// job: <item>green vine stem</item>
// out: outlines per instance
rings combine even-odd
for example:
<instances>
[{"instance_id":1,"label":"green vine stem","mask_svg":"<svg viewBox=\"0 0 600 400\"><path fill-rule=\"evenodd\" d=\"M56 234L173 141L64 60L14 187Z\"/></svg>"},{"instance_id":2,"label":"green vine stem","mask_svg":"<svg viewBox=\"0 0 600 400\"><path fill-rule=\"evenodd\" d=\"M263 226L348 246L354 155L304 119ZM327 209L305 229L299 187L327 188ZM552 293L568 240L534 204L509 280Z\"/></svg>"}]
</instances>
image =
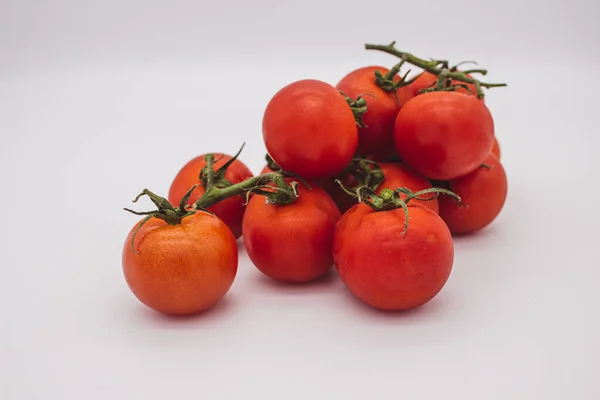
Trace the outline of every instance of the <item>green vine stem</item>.
<instances>
[{"instance_id":1,"label":"green vine stem","mask_svg":"<svg viewBox=\"0 0 600 400\"><path fill-rule=\"evenodd\" d=\"M473 73L477 72L485 75L488 71L480 69L467 71L453 71L447 67L447 62L436 60L429 61L417 57L410 53L401 51L395 48L395 42L387 45L365 44L365 49L381 51L397 57L408 63L416 66L430 73L438 76L444 72L446 77L450 79L475 85L478 97L483 98L484 94L480 87L491 88L508 86L504 83L490 83L484 82L466 75L468 73Z\"/></svg>"},{"instance_id":2,"label":"green vine stem","mask_svg":"<svg viewBox=\"0 0 600 400\"><path fill-rule=\"evenodd\" d=\"M349 195L357 198L359 202L364 203L377 212L385 211L389 211L401 208L403 209L405 216L403 235L405 234L408 228L409 213L408 208L408 203L413 199L424 201L430 201L437 198L441 194L448 195L460 202L461 198L455 193L447 189L434 187L413 193L410 189L403 187L395 189L384 188L379 195L371 188L367 186L360 186L354 191L347 189L340 180L334 181ZM400 194L404 194L406 198L402 200ZM425 196L432 194L434 196Z\"/></svg>"}]
</instances>

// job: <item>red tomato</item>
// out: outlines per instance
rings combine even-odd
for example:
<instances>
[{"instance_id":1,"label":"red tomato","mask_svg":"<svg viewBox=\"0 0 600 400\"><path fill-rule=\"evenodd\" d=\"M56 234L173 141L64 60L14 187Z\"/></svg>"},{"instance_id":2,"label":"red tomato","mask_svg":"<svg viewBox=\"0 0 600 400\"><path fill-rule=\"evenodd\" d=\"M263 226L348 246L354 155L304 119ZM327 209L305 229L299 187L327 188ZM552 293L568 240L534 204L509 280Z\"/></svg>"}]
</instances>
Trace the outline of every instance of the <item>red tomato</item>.
<instances>
[{"instance_id":1,"label":"red tomato","mask_svg":"<svg viewBox=\"0 0 600 400\"><path fill-rule=\"evenodd\" d=\"M380 194L383 189L387 188L395 190L396 188L406 187L414 193L420 191L432 188L431 183L424 177L416 173L406 166L400 163L379 163L379 165L384 174L385 178L383 182L378 188L377 193ZM418 205L422 205L430 209L436 213L439 211L438 203L438 199L422 201L423 200L412 199L408 204ZM433 197L435 195L424 195L425 198ZM401 199L406 199L406 195L401 194Z\"/></svg>"},{"instance_id":2,"label":"red tomato","mask_svg":"<svg viewBox=\"0 0 600 400\"><path fill-rule=\"evenodd\" d=\"M363 97L367 104L367 111L364 115L363 121L366 126L359 129L358 153L365 157L378 161L388 158L393 152L393 131L396 116L401 105L405 103L412 96L407 86L397 90L398 100L393 92L386 92L375 83L375 70L379 70L385 76L390 70L377 66L371 66L358 69L347 75L337 84L336 88L351 98ZM396 75L394 81L401 79Z\"/></svg>"},{"instance_id":3,"label":"red tomato","mask_svg":"<svg viewBox=\"0 0 600 400\"><path fill-rule=\"evenodd\" d=\"M178 205L185 194L189 189L200 182L199 176L201 169L206 165L203 154L191 160L179 171L171 185L168 197L168 200L174 205ZM241 228L245 207L245 197L241 196L235 196L227 199L210 207L209 210L215 213L218 217L224 221L231 230L236 238L241 235ZM235 184L251 178L253 175L246 165L242 163L238 158L228 167L225 177L230 183ZM215 171L233 157L219 153L215 153L215 160L214 167ZM201 184L193 192L188 202L191 205L205 193L205 189Z\"/></svg>"},{"instance_id":4,"label":"red tomato","mask_svg":"<svg viewBox=\"0 0 600 400\"><path fill-rule=\"evenodd\" d=\"M263 119L263 136L267 150L277 164L283 169L298 174L308 180L336 175L350 163L356 151L358 143L358 131L352 110L337 89L327 83L316 80L301 80L282 88L271 100L267 106Z\"/></svg>"},{"instance_id":5,"label":"red tomato","mask_svg":"<svg viewBox=\"0 0 600 400\"><path fill-rule=\"evenodd\" d=\"M467 175L450 181L451 188L461 198L464 205L457 204L452 198L440 195L440 215L453 233L469 233L477 231L487 226L496 218L503 208L507 195L507 178L503 166L495 155L490 154L484 163L491 168L481 167Z\"/></svg>"},{"instance_id":6,"label":"red tomato","mask_svg":"<svg viewBox=\"0 0 600 400\"><path fill-rule=\"evenodd\" d=\"M432 87L437 83L438 77L435 75L426 71L422 72L416 80L408 86L410 95L412 98L420 94L419 91L425 89ZM470 92L464 88L460 88L455 91L467 94L477 97L477 93L476 88L474 84L462 82L463 81L452 80L452 85L466 84L468 88L469 86ZM472 76L467 73L467 77L472 78Z\"/></svg>"},{"instance_id":7,"label":"red tomato","mask_svg":"<svg viewBox=\"0 0 600 400\"><path fill-rule=\"evenodd\" d=\"M448 280L453 265L454 249L451 234L441 218L427 207L409 205L409 227L403 236L405 217L403 209L388 211L375 211L365 204L358 204L343 215L336 227L334 238L334 258L336 267L342 280L352 294L368 305L383 310L410 310L425 304L438 294Z\"/></svg>"},{"instance_id":8,"label":"red tomato","mask_svg":"<svg viewBox=\"0 0 600 400\"><path fill-rule=\"evenodd\" d=\"M333 233L340 214L334 202L324 190L313 184L310 190L299 184L299 196L294 203L287 205L266 204L263 196L254 196L248 204L243 223L243 241L249 258L262 273L277 281L295 283L305 282L315 279L328 271L333 264L332 251Z\"/></svg>"},{"instance_id":9,"label":"red tomato","mask_svg":"<svg viewBox=\"0 0 600 400\"><path fill-rule=\"evenodd\" d=\"M431 92L413 98L402 107L397 116L395 126L395 146L402 160L419 173L429 178L440 180L449 180L469 173L477 168L485 159L492 149L494 138L494 123L491 113L483 102L478 101L475 97L455 92Z\"/></svg>"},{"instance_id":10,"label":"red tomato","mask_svg":"<svg viewBox=\"0 0 600 400\"><path fill-rule=\"evenodd\" d=\"M495 136L494 140L494 144L492 149L491 151L500 161L501 155L501 150L497 139Z\"/></svg>"},{"instance_id":11,"label":"red tomato","mask_svg":"<svg viewBox=\"0 0 600 400\"><path fill-rule=\"evenodd\" d=\"M131 230L124 244L122 259L124 276L131 291L143 304L162 313L174 315L194 314L210 308L224 297L229 290L237 273L238 257L236 241L228 227L218 218L199 211L194 215L184 218L180 225L169 225L157 218L153 218L143 225L136 235L132 251L131 245L133 236L140 223Z\"/></svg>"}]
</instances>

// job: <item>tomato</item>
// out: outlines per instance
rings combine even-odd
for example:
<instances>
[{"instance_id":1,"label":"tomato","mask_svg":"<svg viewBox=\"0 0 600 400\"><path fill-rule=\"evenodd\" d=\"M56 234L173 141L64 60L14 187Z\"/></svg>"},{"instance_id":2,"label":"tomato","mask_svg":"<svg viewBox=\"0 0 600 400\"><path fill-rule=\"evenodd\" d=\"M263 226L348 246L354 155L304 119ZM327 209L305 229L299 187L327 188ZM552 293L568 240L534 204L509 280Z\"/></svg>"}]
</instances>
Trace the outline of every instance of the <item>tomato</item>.
<instances>
[{"instance_id":1,"label":"tomato","mask_svg":"<svg viewBox=\"0 0 600 400\"><path fill-rule=\"evenodd\" d=\"M495 136L494 140L494 144L492 149L491 151L499 160L501 157L501 150L497 139Z\"/></svg>"},{"instance_id":2,"label":"tomato","mask_svg":"<svg viewBox=\"0 0 600 400\"><path fill-rule=\"evenodd\" d=\"M379 195L384 188L394 189L405 187L414 192L432 188L431 183L424 177L411 170L409 167L401 163L395 163L383 162L378 164L384 175L384 179L376 191ZM357 199L347 194L337 184L328 191L338 206L338 207L343 214L357 203ZM438 213L438 199L426 200L421 200L413 199L409 202L414 205L423 205ZM347 176L342 181L346 188L353 188L358 184L352 176ZM401 194L401 198L405 199L407 195ZM433 197L433 195L424 195L425 199L429 196Z\"/></svg>"},{"instance_id":3,"label":"tomato","mask_svg":"<svg viewBox=\"0 0 600 400\"><path fill-rule=\"evenodd\" d=\"M308 180L337 175L350 163L357 149L358 141L358 130L353 112L342 95L336 88L324 82L316 80L301 80L288 85L275 94L266 107L262 122L263 137L268 152L276 163L283 169L298 174Z\"/></svg>"},{"instance_id":4,"label":"tomato","mask_svg":"<svg viewBox=\"0 0 600 400\"><path fill-rule=\"evenodd\" d=\"M375 308L385 310L410 310L425 304L437 295L447 282L453 266L454 250L451 234L445 224L439 216L426 207L409 205L408 229L403 236L405 217L403 209L388 211L375 211L362 202L346 212L337 224L334 236L334 261L340 277L351 293L363 302Z\"/></svg>"},{"instance_id":5,"label":"tomato","mask_svg":"<svg viewBox=\"0 0 600 400\"><path fill-rule=\"evenodd\" d=\"M358 153L364 157L379 161L388 158L393 152L393 134L395 119L401 105L412 97L406 86L397 90L398 100L393 92L386 92L377 85L375 79L375 71L379 70L383 76L390 71L384 67L370 66L355 70L348 74L337 84L336 88L351 98L363 97L367 104L367 111L364 115L363 120L365 127L359 128ZM396 75L394 81L401 79Z\"/></svg>"},{"instance_id":6,"label":"tomato","mask_svg":"<svg viewBox=\"0 0 600 400\"><path fill-rule=\"evenodd\" d=\"M396 118L394 136L396 149L402 160L419 173L431 179L448 180L470 173L483 162L492 149L494 140L494 123L491 113L483 102L478 101L475 97L456 92L429 92L413 98L402 107Z\"/></svg>"},{"instance_id":7,"label":"tomato","mask_svg":"<svg viewBox=\"0 0 600 400\"><path fill-rule=\"evenodd\" d=\"M471 233L482 229L487 226L496 218L503 208L507 195L507 178L503 166L495 155L490 154L484 163L491 168L480 167L466 176L460 177L450 181L451 188L460 197L464 205L458 204L450 197L440 196L439 200L440 206L440 215L453 233Z\"/></svg>"},{"instance_id":8,"label":"tomato","mask_svg":"<svg viewBox=\"0 0 600 400\"><path fill-rule=\"evenodd\" d=\"M426 89L435 86L439 77L431 73L425 71L419 75L416 80L412 82L409 86L407 86L410 97L414 97L420 95L419 90ZM463 88L456 89L456 91L467 94L477 97L477 93L475 85L470 83L466 83L461 81L456 80L452 80L452 85L458 85L462 84L467 86L471 90L469 91ZM467 73L466 77L472 78L472 76Z\"/></svg>"},{"instance_id":9,"label":"tomato","mask_svg":"<svg viewBox=\"0 0 600 400\"><path fill-rule=\"evenodd\" d=\"M182 167L172 182L168 196L168 200L173 204L178 204L186 192L192 187L200 182L199 176L201 170L206 164L203 154L191 160ZM245 208L244 204L245 200L245 196L236 196L227 199L208 208L227 224L237 239L241 234L241 228L243 216ZM235 184L251 178L253 175L246 165L237 158L228 168L224 176L230 183ZM233 157L225 154L215 153L215 157L214 170L217 170ZM187 204L192 204L205 193L205 188L201 185L195 189L190 198Z\"/></svg>"},{"instance_id":10,"label":"tomato","mask_svg":"<svg viewBox=\"0 0 600 400\"><path fill-rule=\"evenodd\" d=\"M277 281L295 283L311 281L327 272L333 264L332 251L333 235L336 223L341 215L333 201L325 191L316 185L311 185L311 191L302 185L298 185L299 196L294 203L287 205L265 204L265 199L261 196L254 196L248 204L243 223L243 241L249 258L262 273Z\"/></svg>"},{"instance_id":11,"label":"tomato","mask_svg":"<svg viewBox=\"0 0 600 400\"><path fill-rule=\"evenodd\" d=\"M220 219L199 210L196 214L184 218L179 225L167 225L162 219L152 218L146 222L136 234L132 249L132 238L140 223L130 231L123 248L122 261L124 276L131 291L145 305L162 313L174 315L194 314L210 308L223 298L229 290L237 274L238 256L235 238L227 226Z\"/></svg>"}]
</instances>

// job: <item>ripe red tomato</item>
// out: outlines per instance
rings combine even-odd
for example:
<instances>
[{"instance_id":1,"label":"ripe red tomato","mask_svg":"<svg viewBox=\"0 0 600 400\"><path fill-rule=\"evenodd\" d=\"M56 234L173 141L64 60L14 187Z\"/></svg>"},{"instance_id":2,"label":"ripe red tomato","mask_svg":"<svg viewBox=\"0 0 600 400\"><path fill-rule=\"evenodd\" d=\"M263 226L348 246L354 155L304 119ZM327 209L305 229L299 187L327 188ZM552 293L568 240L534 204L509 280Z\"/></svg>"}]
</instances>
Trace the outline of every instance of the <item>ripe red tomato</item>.
<instances>
[{"instance_id":1,"label":"ripe red tomato","mask_svg":"<svg viewBox=\"0 0 600 400\"><path fill-rule=\"evenodd\" d=\"M298 174L308 180L337 175L350 163L356 151L358 143L358 131L353 112L342 95L332 86L319 80L301 80L288 85L275 94L267 106L264 114L262 127L265 144L268 152L277 164L283 169Z\"/></svg>"},{"instance_id":2,"label":"ripe red tomato","mask_svg":"<svg viewBox=\"0 0 600 400\"><path fill-rule=\"evenodd\" d=\"M439 199L441 216L453 233L469 233L477 231L487 226L496 218L503 208L507 195L507 178L503 166L495 155L490 154L484 163L491 168L480 167L466 176L460 177L450 181L451 188L461 198L464 205L457 204L451 197L442 196Z\"/></svg>"},{"instance_id":3,"label":"ripe red tomato","mask_svg":"<svg viewBox=\"0 0 600 400\"><path fill-rule=\"evenodd\" d=\"M203 154L191 160L183 166L174 179L169 190L168 199L172 204L179 204L185 193L192 187L200 182L199 176L201 169L206 165ZM244 204L245 200L245 196L236 196L227 199L208 208L227 224L237 239L241 234L241 228L243 216L245 208ZM253 175L246 165L237 159L228 167L225 177L230 183L235 184L251 178ZM214 167L215 171L232 158L231 156L225 154L215 153L215 160ZM191 205L205 193L205 189L201 184L193 192L188 202Z\"/></svg>"},{"instance_id":4,"label":"ripe red tomato","mask_svg":"<svg viewBox=\"0 0 600 400\"><path fill-rule=\"evenodd\" d=\"M455 92L431 92L413 98L402 107L397 116L395 126L395 146L402 160L419 173L429 178L440 180L449 180L472 172L483 162L492 149L494 138L494 123L491 113L483 102L478 101L475 97Z\"/></svg>"},{"instance_id":5,"label":"ripe red tomato","mask_svg":"<svg viewBox=\"0 0 600 400\"><path fill-rule=\"evenodd\" d=\"M348 74L337 84L336 88L351 98L363 97L367 104L368 111L364 114L363 121L366 126L359 129L358 153L365 157L378 161L388 158L393 152L393 131L396 116L401 105L405 103L412 96L407 86L397 90L398 100L393 92L386 92L377 85L375 79L375 71L380 71L382 75L386 75L390 70L377 66L370 66L355 70ZM398 82L400 78L397 74L394 80Z\"/></svg>"},{"instance_id":6,"label":"ripe red tomato","mask_svg":"<svg viewBox=\"0 0 600 400\"><path fill-rule=\"evenodd\" d=\"M501 150L497 139L495 136L494 140L494 144L492 149L491 151L500 161L501 155Z\"/></svg>"},{"instance_id":7,"label":"ripe red tomato","mask_svg":"<svg viewBox=\"0 0 600 400\"><path fill-rule=\"evenodd\" d=\"M421 306L436 296L446 283L451 272L454 256L454 249L451 234L441 218L428 208L409 204L409 227L403 236L405 217L403 209L388 211L375 211L365 204L358 204L343 215L336 227L334 238L334 259L339 275L352 294L368 305L383 310L409 310Z\"/></svg>"},{"instance_id":8,"label":"ripe red tomato","mask_svg":"<svg viewBox=\"0 0 600 400\"><path fill-rule=\"evenodd\" d=\"M426 71L425 71L419 75L416 80L407 86L410 97L414 97L421 94L418 91L432 87L437 83L438 77L435 75ZM477 93L475 85L470 83L466 83L461 81L456 80L452 80L452 85L458 85L462 84L467 86L471 90L469 91L463 88L460 88L455 91L477 97ZM467 73L466 77L472 78L472 76Z\"/></svg>"},{"instance_id":9,"label":"ripe red tomato","mask_svg":"<svg viewBox=\"0 0 600 400\"><path fill-rule=\"evenodd\" d=\"M224 297L229 290L237 274L238 256L235 238L227 226L220 219L200 211L183 219L180 225L167 225L163 220L153 218L143 225L136 235L132 250L132 238L140 223L136 224L129 234L125 242L122 255L122 263L125 279L132 293L145 305L162 313L174 315L194 314L210 308Z\"/></svg>"},{"instance_id":10,"label":"ripe red tomato","mask_svg":"<svg viewBox=\"0 0 600 400\"><path fill-rule=\"evenodd\" d=\"M277 281L295 283L305 282L315 279L328 271L333 264L332 247L335 225L341 215L333 201L325 191L316 185L311 185L311 191L302 185L298 185L299 196L294 203L287 205L266 204L263 196L254 196L248 204L243 223L243 241L249 258L262 273Z\"/></svg>"}]
</instances>

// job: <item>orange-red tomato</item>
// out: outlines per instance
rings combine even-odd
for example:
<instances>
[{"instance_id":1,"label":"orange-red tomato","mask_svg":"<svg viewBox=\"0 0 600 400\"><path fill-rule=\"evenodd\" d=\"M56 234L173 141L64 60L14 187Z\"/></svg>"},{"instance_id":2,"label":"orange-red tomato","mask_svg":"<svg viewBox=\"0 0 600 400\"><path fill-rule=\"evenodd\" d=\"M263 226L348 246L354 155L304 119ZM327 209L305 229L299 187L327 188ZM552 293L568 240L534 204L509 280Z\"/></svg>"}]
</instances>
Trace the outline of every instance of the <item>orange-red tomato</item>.
<instances>
[{"instance_id":1,"label":"orange-red tomato","mask_svg":"<svg viewBox=\"0 0 600 400\"><path fill-rule=\"evenodd\" d=\"M410 310L425 304L437 295L447 282L453 265L454 251L451 233L438 215L426 207L409 205L409 228L403 236L405 216L403 209L389 211L375 211L365 204L358 204L343 215L336 227L334 239L334 259L339 275L352 294L365 303L373 307L384 310Z\"/></svg>"},{"instance_id":2,"label":"orange-red tomato","mask_svg":"<svg viewBox=\"0 0 600 400\"><path fill-rule=\"evenodd\" d=\"M414 97L421 94L418 91L432 87L437 83L438 78L437 76L426 71L422 72L416 80L408 86L407 86L410 97ZM470 90L470 91L463 88L460 88L455 91L467 94L477 97L477 93L476 88L474 84L462 82L463 81L452 80L452 85L458 85L462 84L467 86ZM467 77L472 78L472 76L467 73Z\"/></svg>"},{"instance_id":3,"label":"orange-red tomato","mask_svg":"<svg viewBox=\"0 0 600 400\"><path fill-rule=\"evenodd\" d=\"M311 191L302 185L298 186L299 196L294 203L287 205L266 204L263 196L254 196L248 204L243 223L243 241L249 258L262 273L277 281L295 283L311 281L327 272L333 264L332 248L334 227L341 214L333 201L325 191L316 185L311 185Z\"/></svg>"},{"instance_id":4,"label":"orange-red tomato","mask_svg":"<svg viewBox=\"0 0 600 400\"><path fill-rule=\"evenodd\" d=\"M169 190L168 199L172 204L177 205L189 189L200 182L199 176L201 170L206 164L203 154L191 160L183 166L174 179ZM241 234L241 228L243 216L245 208L245 199L242 195L231 197L208 208L227 224L237 239ZM235 184L251 178L253 175L246 165L237 158L229 167L225 173L225 177L230 183ZM214 170L217 170L233 157L219 153L215 153L215 157ZM201 184L193 192L188 202L191 205L205 193L205 189Z\"/></svg>"},{"instance_id":5,"label":"orange-red tomato","mask_svg":"<svg viewBox=\"0 0 600 400\"><path fill-rule=\"evenodd\" d=\"M479 101L475 97L456 92L432 92L415 97L405 104L398 113L395 125L395 146L402 160L419 173L429 178L440 180L449 180L472 172L483 162L492 149L494 138L494 123L491 113L484 103Z\"/></svg>"},{"instance_id":6,"label":"orange-red tomato","mask_svg":"<svg viewBox=\"0 0 600 400\"><path fill-rule=\"evenodd\" d=\"M451 188L460 197L464 205L458 204L450 197L443 196L439 198L441 216L453 233L471 233L485 228L496 218L503 208L507 195L507 178L503 166L495 155L490 154L484 163L491 168L483 166L465 176L450 181Z\"/></svg>"},{"instance_id":7,"label":"orange-red tomato","mask_svg":"<svg viewBox=\"0 0 600 400\"><path fill-rule=\"evenodd\" d=\"M350 98L363 97L367 104L367 111L363 117L363 121L366 126L359 129L358 153L364 157L379 161L389 157L393 152L393 131L396 116L401 105L405 103L411 96L408 87L400 88L397 92L398 100L393 92L386 92L375 83L375 71L379 71L384 75L388 74L388 69L377 66L370 66L355 70L348 74L335 87ZM400 76L396 75L394 80L398 81Z\"/></svg>"},{"instance_id":8,"label":"orange-red tomato","mask_svg":"<svg viewBox=\"0 0 600 400\"><path fill-rule=\"evenodd\" d=\"M497 139L495 136L494 140L494 144L492 149L491 151L500 161L501 155L501 150Z\"/></svg>"},{"instance_id":9,"label":"orange-red tomato","mask_svg":"<svg viewBox=\"0 0 600 400\"><path fill-rule=\"evenodd\" d=\"M358 130L352 110L338 90L327 83L316 80L301 80L288 85L275 94L266 107L262 123L263 137L268 152L276 163L284 170L296 173L306 179L312 180L338 174L350 163L356 151L358 143Z\"/></svg>"},{"instance_id":10,"label":"orange-red tomato","mask_svg":"<svg viewBox=\"0 0 600 400\"><path fill-rule=\"evenodd\" d=\"M153 218L143 225L136 235L132 251L131 242L139 223L133 227L125 242L122 255L122 263L125 279L132 293L145 305L159 312L172 315L194 314L210 308L223 298L229 290L236 276L238 264L238 256L235 238L227 226L219 219L207 213L199 211L194 215L184 218L180 225L169 225L157 218Z\"/></svg>"}]
</instances>

